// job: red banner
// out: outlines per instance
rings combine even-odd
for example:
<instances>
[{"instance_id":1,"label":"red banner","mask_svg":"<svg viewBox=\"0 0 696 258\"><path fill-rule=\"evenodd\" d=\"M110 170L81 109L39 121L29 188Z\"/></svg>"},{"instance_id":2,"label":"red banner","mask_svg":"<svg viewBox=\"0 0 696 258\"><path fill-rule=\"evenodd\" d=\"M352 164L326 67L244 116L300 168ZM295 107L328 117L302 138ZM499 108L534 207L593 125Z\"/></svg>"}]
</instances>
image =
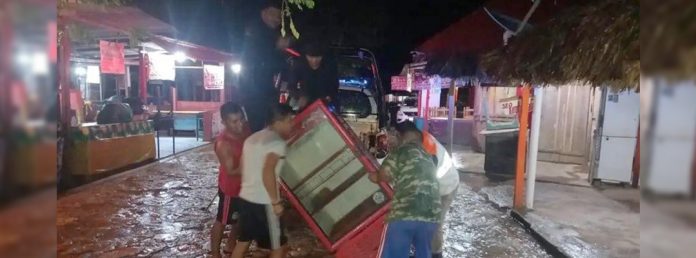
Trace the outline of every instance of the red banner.
<instances>
[{"instance_id":1,"label":"red banner","mask_svg":"<svg viewBox=\"0 0 696 258\"><path fill-rule=\"evenodd\" d=\"M101 69L101 73L106 74L125 74L125 65L124 48L124 44L117 43L105 41L99 41L100 50L100 54L101 60L100 65Z\"/></svg>"}]
</instances>

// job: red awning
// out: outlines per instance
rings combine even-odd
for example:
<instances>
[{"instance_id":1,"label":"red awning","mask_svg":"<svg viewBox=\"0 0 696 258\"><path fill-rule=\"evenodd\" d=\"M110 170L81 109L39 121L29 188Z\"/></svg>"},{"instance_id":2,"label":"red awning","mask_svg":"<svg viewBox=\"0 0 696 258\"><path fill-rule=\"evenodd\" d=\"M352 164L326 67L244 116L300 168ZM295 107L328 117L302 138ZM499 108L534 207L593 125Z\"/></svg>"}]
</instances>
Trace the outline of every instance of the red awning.
<instances>
[{"instance_id":1,"label":"red awning","mask_svg":"<svg viewBox=\"0 0 696 258\"><path fill-rule=\"evenodd\" d=\"M458 54L480 54L502 46L504 29L493 20L486 12L483 7L469 14L427 40L416 49L431 56L448 56ZM496 0L486 4L485 7L492 11L506 15L517 19L522 20L532 6L532 1L520 1ZM563 6L567 6L568 1L562 0L555 1L542 1L531 17L529 23L536 24L546 21L560 10Z\"/></svg>"},{"instance_id":2,"label":"red awning","mask_svg":"<svg viewBox=\"0 0 696 258\"><path fill-rule=\"evenodd\" d=\"M178 51L184 52L187 56L205 62L222 62L226 63L236 60L235 55L199 45L174 39L166 36L175 34L176 30L174 27L151 16L139 9L132 7L121 6L119 7L103 7L84 4L76 5L72 4L60 10L59 17L66 22L70 22L77 23L89 26L97 38L106 37L108 38L118 34L123 35L138 30L143 31L147 39L158 45L167 51L174 53Z\"/></svg>"},{"instance_id":3,"label":"red awning","mask_svg":"<svg viewBox=\"0 0 696 258\"><path fill-rule=\"evenodd\" d=\"M174 27L154 17L149 15L138 8L125 6L110 7L98 6L87 4L68 4L66 7L59 10L59 23L62 18L67 22L78 23L92 27L97 37L110 33L125 33L137 30L141 30L147 33L155 35L174 35L176 31Z\"/></svg>"}]
</instances>

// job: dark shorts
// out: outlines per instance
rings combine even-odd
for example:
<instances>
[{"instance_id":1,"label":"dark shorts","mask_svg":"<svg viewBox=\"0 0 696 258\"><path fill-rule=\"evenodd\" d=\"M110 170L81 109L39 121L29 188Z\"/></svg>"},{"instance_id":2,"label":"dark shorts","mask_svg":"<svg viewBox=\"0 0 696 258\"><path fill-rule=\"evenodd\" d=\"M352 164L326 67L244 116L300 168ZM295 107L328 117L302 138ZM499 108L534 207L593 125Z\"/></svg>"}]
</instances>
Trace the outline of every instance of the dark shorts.
<instances>
[{"instance_id":1,"label":"dark shorts","mask_svg":"<svg viewBox=\"0 0 696 258\"><path fill-rule=\"evenodd\" d=\"M239 197L226 196L221 190L218 190L218 197L219 197L217 213L216 218L217 221L225 225L230 224L236 224L239 217ZM226 221L222 219L226 217Z\"/></svg>"},{"instance_id":2,"label":"dark shorts","mask_svg":"<svg viewBox=\"0 0 696 258\"><path fill-rule=\"evenodd\" d=\"M239 203L240 212L239 231L238 241L243 242L247 242L256 241L259 248L274 250L278 249L287 243L287 239L284 232L284 228L281 223L279 217L274 214L272 205L266 205L249 202L240 198Z\"/></svg>"}]
</instances>

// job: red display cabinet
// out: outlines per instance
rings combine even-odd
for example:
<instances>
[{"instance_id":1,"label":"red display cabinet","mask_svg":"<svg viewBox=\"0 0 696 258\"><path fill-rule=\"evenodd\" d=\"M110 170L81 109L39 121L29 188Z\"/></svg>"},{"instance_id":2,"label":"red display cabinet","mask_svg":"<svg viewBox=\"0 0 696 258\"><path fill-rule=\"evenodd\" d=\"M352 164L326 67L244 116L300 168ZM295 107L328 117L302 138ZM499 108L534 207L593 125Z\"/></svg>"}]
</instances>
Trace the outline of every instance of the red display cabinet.
<instances>
[{"instance_id":1,"label":"red display cabinet","mask_svg":"<svg viewBox=\"0 0 696 258\"><path fill-rule=\"evenodd\" d=\"M376 256L379 247L384 221L393 192L387 183L375 184L368 179L368 173L376 173L378 164L342 119L333 115L321 101L317 101L296 116L293 136L288 140L288 149L284 165L279 175L282 180L281 187L291 203L325 247L340 257L348 251L355 257L356 252L365 251L363 257Z\"/></svg>"}]
</instances>

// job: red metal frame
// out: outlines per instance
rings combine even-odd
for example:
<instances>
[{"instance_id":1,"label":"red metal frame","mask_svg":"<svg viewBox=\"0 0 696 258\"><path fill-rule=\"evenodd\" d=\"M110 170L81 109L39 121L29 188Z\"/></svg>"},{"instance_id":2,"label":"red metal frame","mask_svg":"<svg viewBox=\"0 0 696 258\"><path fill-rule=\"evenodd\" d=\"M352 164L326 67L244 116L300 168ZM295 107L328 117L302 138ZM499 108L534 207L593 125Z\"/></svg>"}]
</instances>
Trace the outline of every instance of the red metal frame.
<instances>
[{"instance_id":1,"label":"red metal frame","mask_svg":"<svg viewBox=\"0 0 696 258\"><path fill-rule=\"evenodd\" d=\"M379 184L380 188L384 191L388 198L383 207L378 210L355 228L334 243L331 242L327 236L308 212L304 208L300 201L285 183L281 179L281 189L290 202L300 215L308 224L310 228L316 235L322 244L332 253L338 250L341 245L361 232L389 211L390 201L393 197L393 192L388 183L383 182ZM295 121L302 121L306 118L313 112L318 109L322 110L332 125L354 153L359 153L358 160L365 166L367 173L376 173L379 167L376 160L372 157L357 144L363 144L356 141L349 128L343 128L342 123L339 119L335 117L322 101L316 101L306 108L306 110L296 116ZM301 131L299 134L305 133Z\"/></svg>"}]
</instances>

